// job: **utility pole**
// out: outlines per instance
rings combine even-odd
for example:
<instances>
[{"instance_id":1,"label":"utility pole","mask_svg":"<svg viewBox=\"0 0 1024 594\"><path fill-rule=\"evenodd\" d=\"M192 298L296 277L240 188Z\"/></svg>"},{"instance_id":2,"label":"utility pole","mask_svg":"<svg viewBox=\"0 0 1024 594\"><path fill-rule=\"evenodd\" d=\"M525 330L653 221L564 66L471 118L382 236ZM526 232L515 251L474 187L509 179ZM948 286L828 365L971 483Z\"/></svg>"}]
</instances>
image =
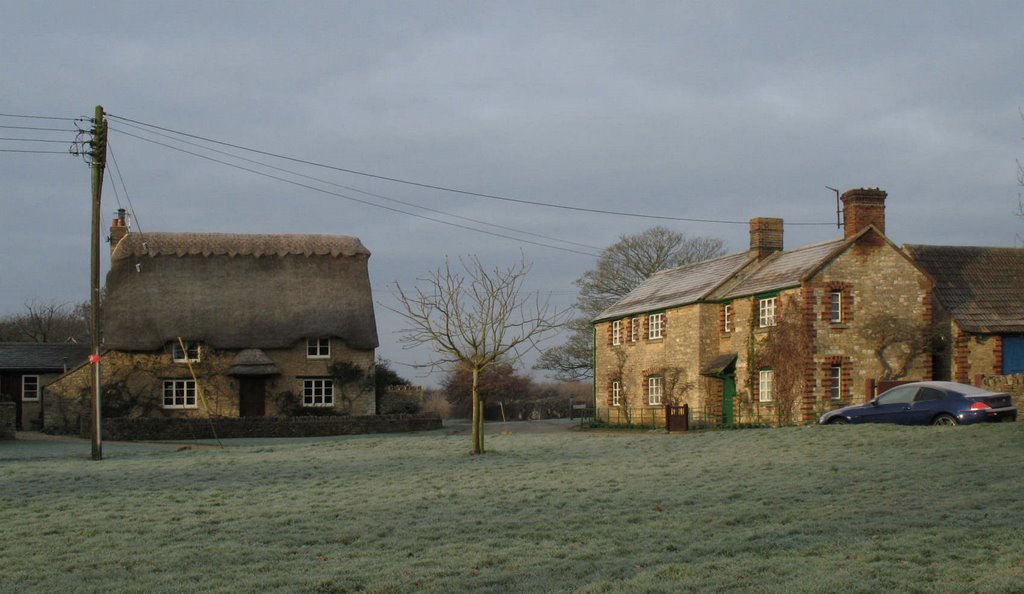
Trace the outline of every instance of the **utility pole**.
<instances>
[{"instance_id":1,"label":"utility pole","mask_svg":"<svg viewBox=\"0 0 1024 594\"><path fill-rule=\"evenodd\" d=\"M95 113L90 152L92 175L92 225L91 248L91 329L92 353L89 359L93 367L93 393L91 430L92 442L92 460L102 460L101 415L100 359L100 239L101 195L107 148L107 127L102 106L95 107Z\"/></svg>"}]
</instances>

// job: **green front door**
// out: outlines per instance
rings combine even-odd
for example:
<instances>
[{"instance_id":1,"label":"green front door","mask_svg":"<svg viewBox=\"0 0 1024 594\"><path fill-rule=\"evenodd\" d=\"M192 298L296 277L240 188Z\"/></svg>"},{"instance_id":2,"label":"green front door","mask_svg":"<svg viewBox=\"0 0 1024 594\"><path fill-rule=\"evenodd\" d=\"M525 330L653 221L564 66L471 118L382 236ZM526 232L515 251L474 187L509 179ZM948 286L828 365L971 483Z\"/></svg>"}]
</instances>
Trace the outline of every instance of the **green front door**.
<instances>
[{"instance_id":1,"label":"green front door","mask_svg":"<svg viewBox=\"0 0 1024 594\"><path fill-rule=\"evenodd\" d=\"M735 374L731 374L722 376L723 386L722 421L723 425L727 426L733 424L733 399L736 391L735 384Z\"/></svg>"}]
</instances>

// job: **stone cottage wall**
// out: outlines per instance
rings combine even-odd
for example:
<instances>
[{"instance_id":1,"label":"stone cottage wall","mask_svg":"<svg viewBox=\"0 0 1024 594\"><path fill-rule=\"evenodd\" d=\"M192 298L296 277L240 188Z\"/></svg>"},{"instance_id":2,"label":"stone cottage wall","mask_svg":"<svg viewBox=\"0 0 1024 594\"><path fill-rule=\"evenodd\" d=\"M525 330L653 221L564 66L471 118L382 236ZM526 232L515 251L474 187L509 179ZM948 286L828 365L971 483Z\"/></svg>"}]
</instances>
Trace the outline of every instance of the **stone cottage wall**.
<instances>
[{"instance_id":1,"label":"stone cottage wall","mask_svg":"<svg viewBox=\"0 0 1024 594\"><path fill-rule=\"evenodd\" d=\"M882 379L884 368L875 352L881 343L871 331L871 326L879 327L893 323L905 324L923 338L930 332L932 317L931 291L930 280L899 252L887 244L854 245L833 260L806 284L811 293L805 296L805 306L813 323L812 332L816 354L814 363L808 371L807 388L813 397L804 408L805 420L810 421L826 410L865 400L865 379ZM925 352L914 354L904 374L891 380L929 380L933 374L930 345ZM830 294L833 290L841 292L844 303L842 323L830 322ZM837 401L831 399L830 367L842 365L842 398ZM886 354L891 367L901 367L909 352L898 345Z\"/></svg>"},{"instance_id":2,"label":"stone cottage wall","mask_svg":"<svg viewBox=\"0 0 1024 594\"><path fill-rule=\"evenodd\" d=\"M157 353L134 353L110 351L104 354L101 369L105 408L116 408L115 416L149 416L165 418L239 417L239 379L227 374L238 351L221 351L203 345L199 362L191 363L191 373L187 364L173 362L169 348ZM345 386L335 386L335 411L340 414L371 415L376 411L373 380L374 352L348 349L339 340L331 339L331 359L307 359L305 340L291 349L265 350L282 374L267 377L265 411L268 416L286 415L300 408L304 377L328 377L330 364L335 361L349 361L364 371L364 377ZM48 385L44 391L44 429L56 432L77 432L82 415L88 413L91 400L92 365L84 365ZM193 371L198 380L201 392L196 408L180 409L161 408L164 379L191 379Z\"/></svg>"},{"instance_id":3,"label":"stone cottage wall","mask_svg":"<svg viewBox=\"0 0 1024 594\"><path fill-rule=\"evenodd\" d=\"M701 405L700 391L703 384L699 375L699 357L703 345L700 333L700 307L693 305L664 311L664 338L651 340L647 339L648 314L622 318L622 340L620 345L612 345L612 321L602 322L596 325L595 346L595 386L598 414L599 418L607 419L611 417L622 419L635 414L634 423L642 416L648 419L654 418L663 424L663 410L666 403L689 404L692 409L699 409ZM662 405L649 405L647 379L651 375L661 375L663 379ZM616 379L620 380L622 405L616 407L611 405L611 382ZM639 340L631 341L633 323L642 325Z\"/></svg>"}]
</instances>

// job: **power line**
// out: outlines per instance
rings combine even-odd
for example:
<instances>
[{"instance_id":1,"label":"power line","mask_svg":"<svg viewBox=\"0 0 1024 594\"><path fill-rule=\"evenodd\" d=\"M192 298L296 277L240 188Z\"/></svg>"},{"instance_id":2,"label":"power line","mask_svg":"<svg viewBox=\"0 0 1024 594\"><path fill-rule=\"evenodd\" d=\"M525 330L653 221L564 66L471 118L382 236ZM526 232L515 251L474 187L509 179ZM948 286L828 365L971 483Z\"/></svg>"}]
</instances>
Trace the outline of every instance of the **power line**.
<instances>
[{"instance_id":1,"label":"power line","mask_svg":"<svg viewBox=\"0 0 1024 594\"><path fill-rule=\"evenodd\" d=\"M0 125L0 129L16 129L23 130L44 131L67 132L77 132L77 130L73 129L52 128L46 127L14 126Z\"/></svg>"},{"instance_id":2,"label":"power line","mask_svg":"<svg viewBox=\"0 0 1024 594\"><path fill-rule=\"evenodd\" d=\"M0 137L0 141L30 142L51 143L60 143L65 144L69 142L65 140L45 139L32 139L20 138Z\"/></svg>"},{"instance_id":3,"label":"power line","mask_svg":"<svg viewBox=\"0 0 1024 594\"><path fill-rule=\"evenodd\" d=\"M261 176L315 191L386 210L479 233L552 249L593 257L597 258L598 254L559 246L551 245L516 237L488 231L419 214L396 208L386 206L299 182L218 159L205 155L139 136L120 130L120 133L217 163Z\"/></svg>"},{"instance_id":4,"label":"power line","mask_svg":"<svg viewBox=\"0 0 1024 594\"><path fill-rule=\"evenodd\" d=\"M45 116L35 115L12 114L0 113L0 117L7 117L29 119L55 120L62 121L82 121L89 118L77 117L79 118Z\"/></svg>"},{"instance_id":5,"label":"power line","mask_svg":"<svg viewBox=\"0 0 1024 594\"><path fill-rule=\"evenodd\" d=\"M521 234L584 248L600 251L602 248L595 246L544 235L533 232L488 222L431 208L353 187L336 183L332 181L303 174L244 157L228 152L160 133L127 123L129 127L178 142L227 156L274 170L365 195L461 220ZM115 131L143 140L149 140L115 128L110 128Z\"/></svg>"},{"instance_id":6,"label":"power line","mask_svg":"<svg viewBox=\"0 0 1024 594\"><path fill-rule=\"evenodd\" d=\"M20 153L43 154L60 154L65 155L69 154L69 151L58 151L36 150L29 150L7 149L0 149L0 152L11 153Z\"/></svg>"},{"instance_id":7,"label":"power line","mask_svg":"<svg viewBox=\"0 0 1024 594\"><path fill-rule=\"evenodd\" d=\"M617 216L663 220L725 224L736 224L747 225L750 221L677 217L596 209L533 201L471 191L413 181L344 168L269 152L179 131L111 114L106 114L111 118L144 126L224 146L298 163L376 179L418 187L464 195L551 208ZM788 225L831 225L831 223L792 222Z\"/></svg>"}]
</instances>

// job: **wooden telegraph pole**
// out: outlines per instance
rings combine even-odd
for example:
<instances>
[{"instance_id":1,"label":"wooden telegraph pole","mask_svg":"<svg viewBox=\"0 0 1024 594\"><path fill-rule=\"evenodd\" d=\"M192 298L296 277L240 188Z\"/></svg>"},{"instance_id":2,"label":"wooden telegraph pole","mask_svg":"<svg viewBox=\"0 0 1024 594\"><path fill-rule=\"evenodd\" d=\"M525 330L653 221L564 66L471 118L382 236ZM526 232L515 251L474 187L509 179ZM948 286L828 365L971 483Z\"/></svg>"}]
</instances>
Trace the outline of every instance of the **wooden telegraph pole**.
<instances>
[{"instance_id":1,"label":"wooden telegraph pole","mask_svg":"<svg viewBox=\"0 0 1024 594\"><path fill-rule=\"evenodd\" d=\"M92 386L93 392L91 434L92 438L92 460L102 460L100 362L100 241L101 195L107 148L107 127L102 106L96 106L90 153L92 169L92 226L91 249L91 328L92 353L89 358L93 368Z\"/></svg>"}]
</instances>

